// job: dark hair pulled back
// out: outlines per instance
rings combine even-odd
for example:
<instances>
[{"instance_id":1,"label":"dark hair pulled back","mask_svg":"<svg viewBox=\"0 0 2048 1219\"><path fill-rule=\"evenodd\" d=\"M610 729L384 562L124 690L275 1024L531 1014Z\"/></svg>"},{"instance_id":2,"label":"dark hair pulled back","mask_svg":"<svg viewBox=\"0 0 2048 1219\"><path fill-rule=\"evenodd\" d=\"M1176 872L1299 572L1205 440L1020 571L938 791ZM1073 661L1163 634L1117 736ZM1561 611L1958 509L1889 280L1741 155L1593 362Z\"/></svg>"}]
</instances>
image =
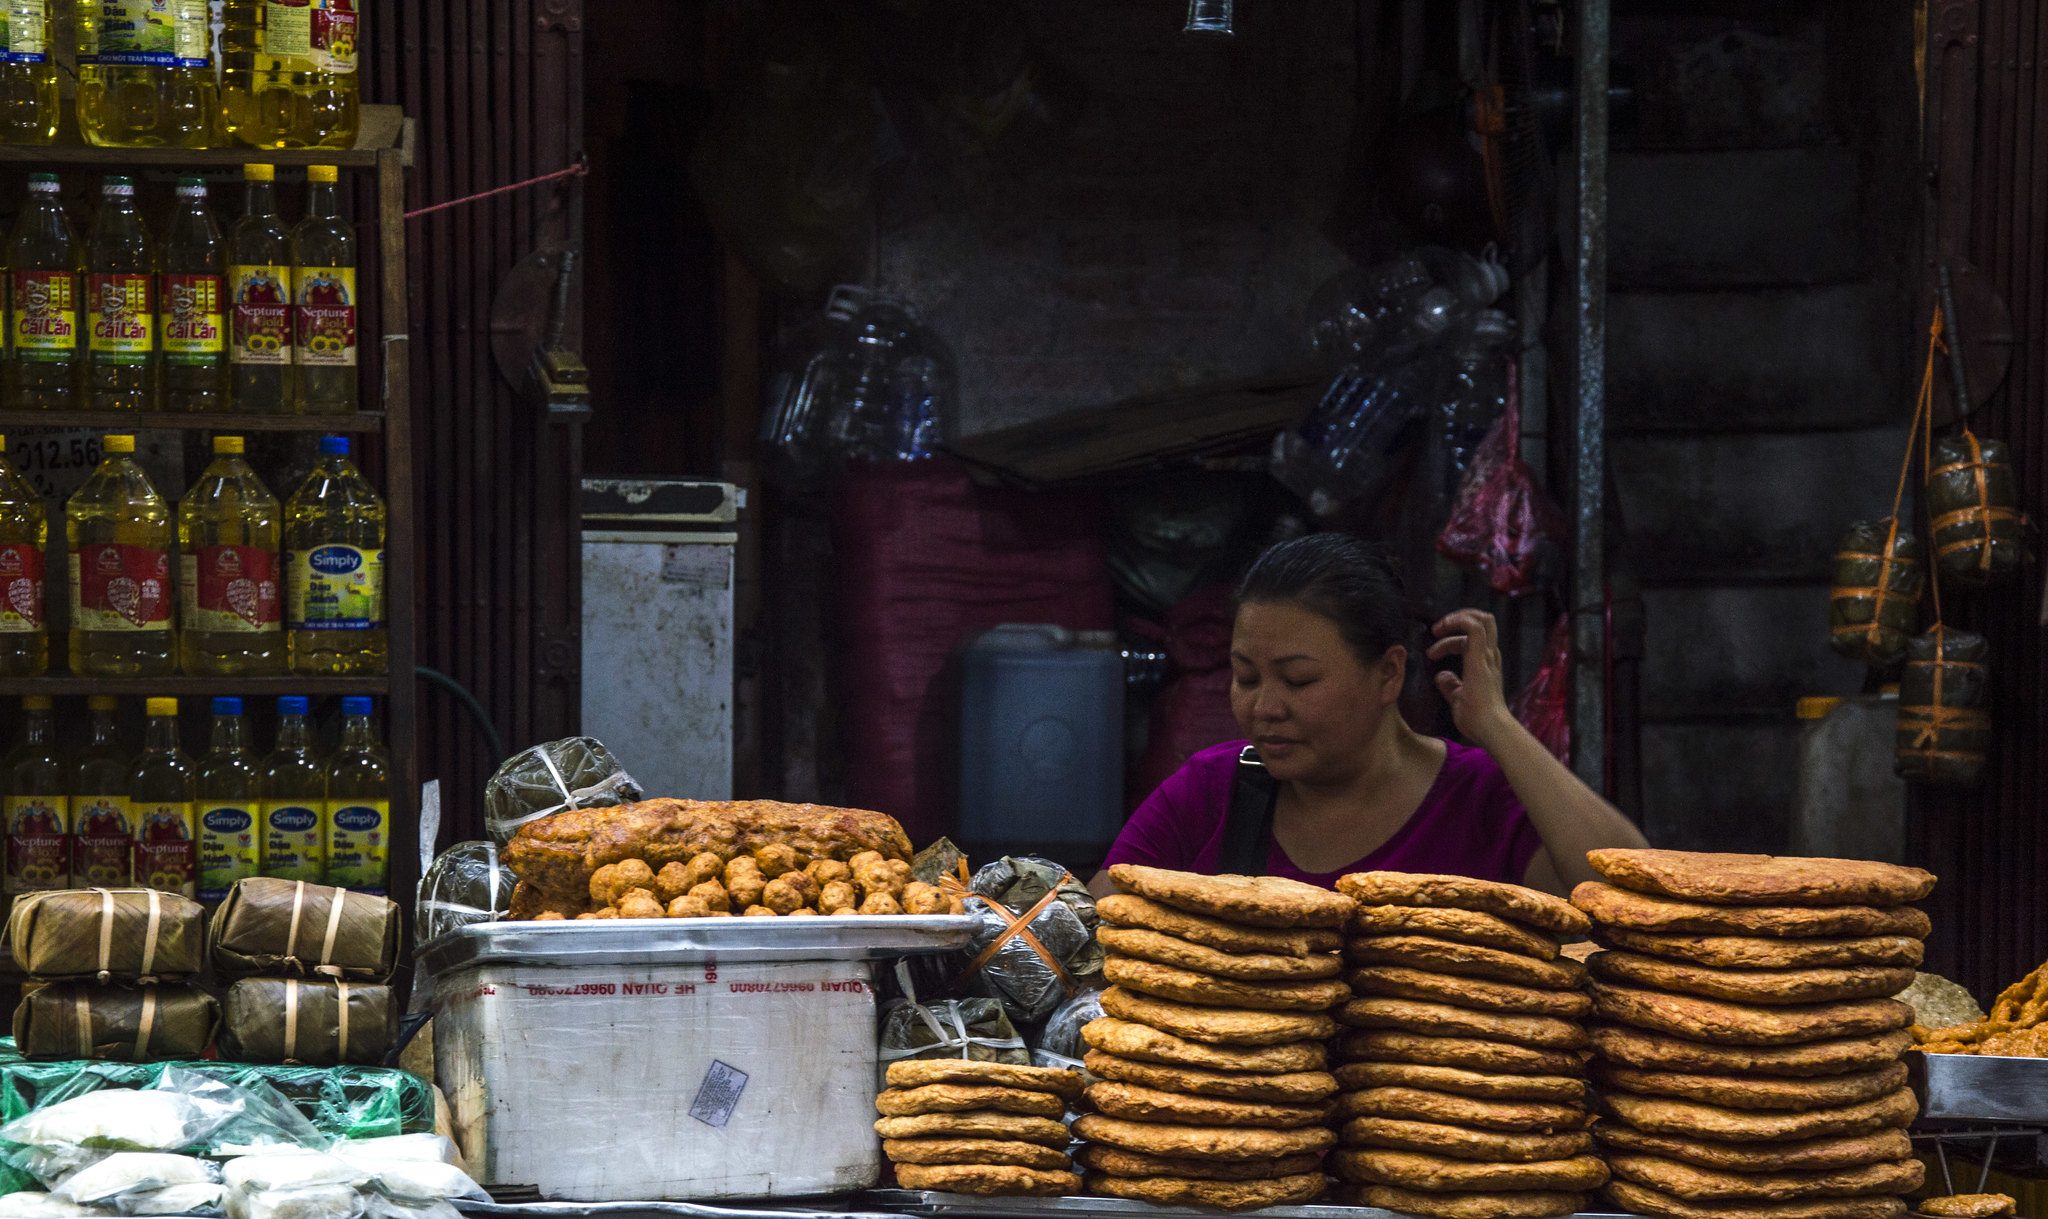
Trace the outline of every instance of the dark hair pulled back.
<instances>
[{"instance_id":1,"label":"dark hair pulled back","mask_svg":"<svg viewBox=\"0 0 2048 1219\"><path fill-rule=\"evenodd\" d=\"M1406 590L1396 565L1384 550L1346 532L1319 532L1279 543L1262 553L1240 581L1234 599L1239 608L1252 603L1293 603L1332 621L1363 664L1371 664L1392 647L1410 643Z\"/></svg>"}]
</instances>

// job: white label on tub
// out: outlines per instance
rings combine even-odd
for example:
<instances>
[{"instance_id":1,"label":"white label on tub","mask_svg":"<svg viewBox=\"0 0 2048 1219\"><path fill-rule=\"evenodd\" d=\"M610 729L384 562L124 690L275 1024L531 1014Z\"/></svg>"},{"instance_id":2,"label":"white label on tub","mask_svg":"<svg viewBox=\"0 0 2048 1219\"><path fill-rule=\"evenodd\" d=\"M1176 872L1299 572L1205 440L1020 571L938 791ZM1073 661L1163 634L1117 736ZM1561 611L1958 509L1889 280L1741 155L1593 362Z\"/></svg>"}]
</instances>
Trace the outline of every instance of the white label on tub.
<instances>
[{"instance_id":1,"label":"white label on tub","mask_svg":"<svg viewBox=\"0 0 2048 1219\"><path fill-rule=\"evenodd\" d=\"M715 1059L707 1071L692 1103L689 1114L693 1119L715 1128L725 1128L739 1102L749 1078L748 1074Z\"/></svg>"}]
</instances>

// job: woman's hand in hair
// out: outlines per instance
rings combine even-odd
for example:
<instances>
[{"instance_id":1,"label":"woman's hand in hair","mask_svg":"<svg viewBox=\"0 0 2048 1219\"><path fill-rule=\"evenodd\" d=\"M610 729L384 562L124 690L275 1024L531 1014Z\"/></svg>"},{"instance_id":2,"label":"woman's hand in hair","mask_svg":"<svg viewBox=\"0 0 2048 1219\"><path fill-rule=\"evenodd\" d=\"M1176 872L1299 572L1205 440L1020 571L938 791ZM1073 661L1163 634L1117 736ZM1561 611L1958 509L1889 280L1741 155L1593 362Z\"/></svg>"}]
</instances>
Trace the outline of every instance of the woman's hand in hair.
<instances>
[{"instance_id":1,"label":"woman's hand in hair","mask_svg":"<svg viewBox=\"0 0 2048 1219\"><path fill-rule=\"evenodd\" d=\"M1435 675L1436 685L1450 706L1457 729L1470 741L1485 749L1501 726L1514 723L1505 698L1496 621L1491 614L1475 609L1462 609L1447 616L1430 628L1437 641L1427 651L1428 660L1437 661L1454 656L1461 658L1461 673L1441 672Z\"/></svg>"}]
</instances>

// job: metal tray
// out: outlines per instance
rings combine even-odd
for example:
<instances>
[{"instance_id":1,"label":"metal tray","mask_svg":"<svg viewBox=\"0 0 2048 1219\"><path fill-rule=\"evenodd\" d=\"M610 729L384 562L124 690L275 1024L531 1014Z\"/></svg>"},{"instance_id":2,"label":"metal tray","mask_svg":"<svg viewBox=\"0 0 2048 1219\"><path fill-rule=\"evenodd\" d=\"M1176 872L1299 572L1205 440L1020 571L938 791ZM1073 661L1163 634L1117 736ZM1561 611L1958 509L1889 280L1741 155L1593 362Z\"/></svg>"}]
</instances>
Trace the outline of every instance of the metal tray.
<instances>
[{"instance_id":1,"label":"metal tray","mask_svg":"<svg viewBox=\"0 0 2048 1219\"><path fill-rule=\"evenodd\" d=\"M846 916L497 922L468 925L437 938L421 949L420 964L429 973L440 974L468 965L487 963L567 965L655 965L715 962L861 961L966 948L976 930L978 920L966 915Z\"/></svg>"},{"instance_id":2,"label":"metal tray","mask_svg":"<svg viewBox=\"0 0 2048 1219\"><path fill-rule=\"evenodd\" d=\"M1920 1100L1922 1121L2008 1122L2035 1125L2048 1123L2048 1059L1916 1052L1906 1055L1910 1083Z\"/></svg>"},{"instance_id":3,"label":"metal tray","mask_svg":"<svg viewBox=\"0 0 2048 1219\"><path fill-rule=\"evenodd\" d=\"M464 1215L518 1219L634 1219L641 1216L661 1216L670 1219L814 1219L823 1214L839 1219L895 1219L886 1213L844 1210L832 1200L819 1200L815 1206L769 1201L739 1205L726 1205L680 1202L561 1202L505 1203L458 1200L455 1205Z\"/></svg>"},{"instance_id":4,"label":"metal tray","mask_svg":"<svg viewBox=\"0 0 2048 1219\"><path fill-rule=\"evenodd\" d=\"M1094 1197L1031 1198L988 1198L932 1191L874 1190L857 1196L864 1210L881 1210L905 1215L976 1217L980 1219L1041 1219L1064 1216L1090 1216L1105 1219L1214 1219L1222 1212L1200 1207L1165 1206L1130 1200ZM1382 1209L1331 1205L1279 1206L1242 1213L1279 1219L1414 1219L1402 1213ZM1586 1213L1573 1219L1626 1219L1609 1213Z\"/></svg>"}]
</instances>

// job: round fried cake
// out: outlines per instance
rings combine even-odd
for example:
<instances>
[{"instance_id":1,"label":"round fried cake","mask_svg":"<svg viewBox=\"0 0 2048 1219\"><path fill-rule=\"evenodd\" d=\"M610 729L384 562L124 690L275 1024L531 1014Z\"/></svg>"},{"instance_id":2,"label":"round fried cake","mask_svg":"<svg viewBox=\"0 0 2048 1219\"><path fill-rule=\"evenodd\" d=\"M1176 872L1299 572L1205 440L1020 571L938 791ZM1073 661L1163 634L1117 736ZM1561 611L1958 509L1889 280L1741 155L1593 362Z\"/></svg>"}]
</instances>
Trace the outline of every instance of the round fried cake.
<instances>
[{"instance_id":1,"label":"round fried cake","mask_svg":"<svg viewBox=\"0 0 2048 1219\"><path fill-rule=\"evenodd\" d=\"M1091 1048L1121 1057L1172 1066L1231 1072L1277 1073L1322 1071L1327 1066L1327 1053L1321 1041L1307 1041L1260 1047L1225 1046L1187 1040L1140 1023L1103 1016L1082 1026L1082 1040Z\"/></svg>"},{"instance_id":2,"label":"round fried cake","mask_svg":"<svg viewBox=\"0 0 2048 1219\"><path fill-rule=\"evenodd\" d=\"M1223 1098L1293 1104L1313 1104L1327 1101L1338 1089L1337 1079L1328 1072L1256 1073L1210 1070L1125 1058L1090 1049L1082 1062L1087 1071L1099 1079L1133 1084L1168 1091Z\"/></svg>"},{"instance_id":3,"label":"round fried cake","mask_svg":"<svg viewBox=\"0 0 2048 1219\"><path fill-rule=\"evenodd\" d=\"M1602 951L1589 958L1587 965L1596 978L1616 983L1737 1002L1775 1006L1835 1002L1890 997L1911 984L1915 972L1912 968L1863 966L1834 968L1737 970L1675 962L1625 951Z\"/></svg>"},{"instance_id":4,"label":"round fried cake","mask_svg":"<svg viewBox=\"0 0 2048 1219\"><path fill-rule=\"evenodd\" d=\"M1352 991L1360 995L1373 995L1447 1004L1492 1013L1512 1013L1578 1019L1592 1012L1592 1004L1583 993L1574 989L1544 989L1392 966L1375 966L1352 971L1348 976Z\"/></svg>"},{"instance_id":5,"label":"round fried cake","mask_svg":"<svg viewBox=\"0 0 2048 1219\"><path fill-rule=\"evenodd\" d=\"M1588 989L1600 1015L1615 1022L1684 1038L1731 1045L1785 1045L1855 1036L1874 1036L1911 1026L1914 1011L1908 1005L1887 999L1781 1007L1767 1007L1593 982Z\"/></svg>"},{"instance_id":6,"label":"round fried cake","mask_svg":"<svg viewBox=\"0 0 2048 1219\"><path fill-rule=\"evenodd\" d=\"M896 1164L939 1165L993 1164L1053 1171L1071 1169L1069 1158L1062 1150L1039 1144L1013 1140L932 1138L883 1140L885 1158Z\"/></svg>"},{"instance_id":7,"label":"round fried cake","mask_svg":"<svg viewBox=\"0 0 2048 1219\"><path fill-rule=\"evenodd\" d=\"M1086 1081L1074 1070L961 1059L913 1059L891 1063L886 1070L886 1083L893 1088L915 1088L933 1084L950 1084L1012 1088L1053 1093L1071 1100L1078 1097Z\"/></svg>"},{"instance_id":8,"label":"round fried cake","mask_svg":"<svg viewBox=\"0 0 2048 1219\"><path fill-rule=\"evenodd\" d=\"M1590 1190L1606 1183L1607 1169L1597 1155L1581 1155L1565 1159L1514 1163L1491 1163L1386 1149L1343 1149L1331 1155L1332 1170L1342 1179L1397 1186L1431 1192L1501 1192L1531 1190Z\"/></svg>"},{"instance_id":9,"label":"round fried cake","mask_svg":"<svg viewBox=\"0 0 2048 1219\"><path fill-rule=\"evenodd\" d=\"M1355 906L1345 895L1298 881L1274 876L1204 875L1129 864L1114 864L1107 870L1120 889L1190 913L1256 927L1291 929L1305 927L1336 929L1343 928Z\"/></svg>"},{"instance_id":10,"label":"round fried cake","mask_svg":"<svg viewBox=\"0 0 2048 1219\"><path fill-rule=\"evenodd\" d=\"M1522 954L1426 936L1390 935L1352 938L1345 946L1345 959L1358 964L1398 966L1550 990L1576 988L1584 983L1586 970L1578 962L1541 960Z\"/></svg>"},{"instance_id":11,"label":"round fried cake","mask_svg":"<svg viewBox=\"0 0 2048 1219\"><path fill-rule=\"evenodd\" d=\"M1703 1102L1732 1108L1766 1111L1796 1110L1854 1104L1891 1094L1907 1084L1908 1069L1899 1061L1877 1069L1832 1076L1793 1079L1651 1071L1597 1062L1592 1067L1593 1080L1606 1089Z\"/></svg>"},{"instance_id":12,"label":"round fried cake","mask_svg":"<svg viewBox=\"0 0 2048 1219\"><path fill-rule=\"evenodd\" d=\"M1421 936L1491 948L1552 962L1560 956L1558 941L1551 935L1482 911L1402 905L1361 905L1347 926L1354 936Z\"/></svg>"},{"instance_id":13,"label":"round fried cake","mask_svg":"<svg viewBox=\"0 0 2048 1219\"><path fill-rule=\"evenodd\" d=\"M1321 1013L1250 1011L1183 1004L1132 992L1121 986L1113 986L1102 992L1102 1009L1109 1016L1146 1025L1182 1038L1213 1044L1263 1046L1281 1045L1293 1042L1325 1040L1337 1031L1336 1021Z\"/></svg>"},{"instance_id":14,"label":"round fried cake","mask_svg":"<svg viewBox=\"0 0 2048 1219\"><path fill-rule=\"evenodd\" d=\"M1409 1063L1456 1068L1487 1073L1578 1076L1583 1071L1583 1056L1577 1051L1539 1049L1507 1042L1455 1036L1436 1036L1393 1029L1371 1028L1348 1031L1333 1046L1339 1061Z\"/></svg>"},{"instance_id":15,"label":"round fried cake","mask_svg":"<svg viewBox=\"0 0 2048 1219\"><path fill-rule=\"evenodd\" d=\"M1310 980L1334 978L1341 972L1342 961L1332 953L1290 954L1229 952L1196 942L1147 929L1106 925L1099 928L1097 939L1109 953L1218 977L1245 980Z\"/></svg>"},{"instance_id":16,"label":"round fried cake","mask_svg":"<svg viewBox=\"0 0 2048 1219\"><path fill-rule=\"evenodd\" d=\"M1586 1084L1580 1079L1556 1075L1501 1074L1402 1062L1358 1062L1337 1067L1334 1080L1347 1091L1385 1087L1411 1087L1488 1099L1533 1100L1582 1105L1587 1099Z\"/></svg>"},{"instance_id":17,"label":"round fried cake","mask_svg":"<svg viewBox=\"0 0 2048 1219\"><path fill-rule=\"evenodd\" d=\"M1591 929L1587 917L1564 900L1523 886L1459 876L1379 871L1349 874L1338 878L1337 890L1362 905L1414 906L1478 911L1571 938L1581 938Z\"/></svg>"},{"instance_id":18,"label":"round fried cake","mask_svg":"<svg viewBox=\"0 0 2048 1219\"><path fill-rule=\"evenodd\" d=\"M1684 851L1610 848L1588 852L1587 863L1606 880L1624 889L1716 905L1761 906L1896 905L1921 900L1932 891L1937 877L1923 869L1873 861Z\"/></svg>"},{"instance_id":19,"label":"round fried cake","mask_svg":"<svg viewBox=\"0 0 2048 1219\"><path fill-rule=\"evenodd\" d=\"M1628 1027L1600 1025L1590 1029L1594 1047L1601 1056L1620 1064L1647 1070L1660 1070L1707 1074L1750 1074L1786 1077L1814 1077L1876 1069L1893 1062L1914 1044L1911 1033L1903 1029L1878 1035L1850 1037L1779 1046L1732 1046L1711 1044Z\"/></svg>"},{"instance_id":20,"label":"round fried cake","mask_svg":"<svg viewBox=\"0 0 2048 1219\"><path fill-rule=\"evenodd\" d=\"M1931 921L1918 909L1902 906L1791 906L1745 907L1719 906L1642 894L1591 880L1574 888L1572 902L1604 927L1618 927L1655 933L1795 939L1832 937L1902 936L1923 939L1931 933Z\"/></svg>"},{"instance_id":21,"label":"round fried cake","mask_svg":"<svg viewBox=\"0 0 2048 1219\"><path fill-rule=\"evenodd\" d=\"M1734 1172L1807 1172L1843 1169L1909 1158L1913 1154L1911 1141L1905 1130L1889 1129L1866 1135L1833 1136L1779 1143L1717 1143L1640 1130L1618 1122L1600 1122L1594 1129L1599 1142L1610 1149L1656 1155L1710 1169Z\"/></svg>"},{"instance_id":22,"label":"round fried cake","mask_svg":"<svg viewBox=\"0 0 2048 1219\"><path fill-rule=\"evenodd\" d=\"M1581 1105L1528 1101L1492 1100L1406 1087L1381 1087L1340 1094L1334 1115L1342 1121L1367 1116L1462 1126L1513 1133L1552 1133L1582 1130L1591 1123L1591 1115Z\"/></svg>"},{"instance_id":23,"label":"round fried cake","mask_svg":"<svg viewBox=\"0 0 2048 1219\"><path fill-rule=\"evenodd\" d=\"M1349 997L1352 989L1340 980L1251 982L1218 977L1145 960L1111 956L1104 964L1104 976L1110 983L1157 998L1203 1006L1261 1011L1297 1011L1322 1012Z\"/></svg>"},{"instance_id":24,"label":"round fried cake","mask_svg":"<svg viewBox=\"0 0 2048 1219\"><path fill-rule=\"evenodd\" d=\"M1321 1154L1336 1143L1336 1135L1324 1126L1284 1129L1215 1127L1142 1122L1113 1118L1098 1114L1085 1114L1074 1120L1073 1134L1084 1140L1156 1156L1182 1158L1203 1158L1227 1161L1266 1160L1304 1154Z\"/></svg>"},{"instance_id":25,"label":"round fried cake","mask_svg":"<svg viewBox=\"0 0 2048 1219\"><path fill-rule=\"evenodd\" d=\"M1681 1219L1896 1219L1906 1213L1906 1202L1896 1197L1830 1198L1770 1203L1720 1203L1692 1204L1666 1192L1616 1178L1606 1188L1607 1197L1623 1212Z\"/></svg>"},{"instance_id":26,"label":"round fried cake","mask_svg":"<svg viewBox=\"0 0 2048 1219\"><path fill-rule=\"evenodd\" d=\"M1341 946L1342 936L1337 930L1317 928L1253 928L1180 910L1133 894L1114 894L1098 899L1095 909L1102 922L1113 926L1149 930L1230 953L1302 956L1334 952Z\"/></svg>"},{"instance_id":27,"label":"round fried cake","mask_svg":"<svg viewBox=\"0 0 2048 1219\"><path fill-rule=\"evenodd\" d=\"M1357 998L1336 1009L1339 1022L1359 1028L1388 1028L1430 1035L1469 1037L1548 1049L1577 1049L1589 1043L1584 1027L1575 1021L1543 1016L1487 1013L1448 1004L1379 997Z\"/></svg>"},{"instance_id":28,"label":"round fried cake","mask_svg":"<svg viewBox=\"0 0 2048 1219\"><path fill-rule=\"evenodd\" d=\"M1099 1172L1089 1172L1086 1182L1090 1194L1145 1202L1163 1206L1205 1206L1228 1211L1251 1210L1275 1206L1305 1204L1320 1198L1329 1183L1320 1171L1276 1178L1237 1180L1161 1177L1121 1177Z\"/></svg>"},{"instance_id":29,"label":"round fried cake","mask_svg":"<svg viewBox=\"0 0 2048 1219\"><path fill-rule=\"evenodd\" d=\"M953 1113L934 1113L903 1117L884 1117L874 1123L874 1129L884 1140L929 1138L1014 1140L1063 1147L1071 1141L1066 1124L1055 1119L1002 1112L980 1111Z\"/></svg>"},{"instance_id":30,"label":"round fried cake","mask_svg":"<svg viewBox=\"0 0 2048 1219\"><path fill-rule=\"evenodd\" d=\"M908 1089L891 1088L879 1094L875 1103L879 1114L892 1117L972 1111L997 1111L1052 1118L1062 1116L1066 1111L1066 1100L1052 1093L1000 1087L946 1084L932 1084Z\"/></svg>"},{"instance_id":31,"label":"round fried cake","mask_svg":"<svg viewBox=\"0 0 2048 1219\"><path fill-rule=\"evenodd\" d=\"M1601 1093L1598 1100L1610 1116L1645 1130L1688 1138L1741 1143L1805 1140L1833 1135L1857 1135L1906 1126L1918 1115L1918 1105L1912 1091L1903 1089L1885 1097L1848 1106L1827 1107L1798 1112L1756 1112L1692 1102L1640 1096L1618 1092Z\"/></svg>"},{"instance_id":32,"label":"round fried cake","mask_svg":"<svg viewBox=\"0 0 2048 1219\"><path fill-rule=\"evenodd\" d=\"M1907 1193L1921 1186L1925 1175L1923 1164L1913 1159L1878 1163L1852 1168L1800 1173L1735 1173L1703 1168L1673 1159L1635 1153L1611 1153L1607 1159L1615 1176L1650 1187L1693 1203L1730 1202L1777 1202L1822 1197L1834 1198Z\"/></svg>"},{"instance_id":33,"label":"round fried cake","mask_svg":"<svg viewBox=\"0 0 2048 1219\"><path fill-rule=\"evenodd\" d=\"M1135 1121L1157 1121L1177 1124L1288 1129L1324 1123L1330 1107L1325 1103L1294 1105L1228 1099L1165 1091L1131 1084L1110 1081L1090 1085L1085 1094L1087 1102L1101 1115Z\"/></svg>"},{"instance_id":34,"label":"round fried cake","mask_svg":"<svg viewBox=\"0 0 2048 1219\"><path fill-rule=\"evenodd\" d=\"M1587 1194L1555 1191L1520 1191L1496 1193L1458 1193L1438 1194L1383 1185L1354 1185L1340 1191L1340 1201L1350 1205L1398 1211L1431 1219L1542 1219L1579 1213L1587 1203Z\"/></svg>"},{"instance_id":35,"label":"round fried cake","mask_svg":"<svg viewBox=\"0 0 2048 1219\"><path fill-rule=\"evenodd\" d=\"M973 1164L932 1165L898 1164L895 1170L898 1182L904 1189L937 1191L983 1196L1057 1197L1079 1193L1082 1182L1080 1176L1070 1171L1052 1171L1012 1166Z\"/></svg>"},{"instance_id":36,"label":"round fried cake","mask_svg":"<svg viewBox=\"0 0 2048 1219\"><path fill-rule=\"evenodd\" d=\"M1751 969L1835 968L1859 966L1918 967L1924 959L1924 941L1910 936L1894 935L1786 940L1755 936L1681 935L1636 931L1616 926L1597 927L1593 938L1605 947L1640 953L1648 956L1718 968Z\"/></svg>"},{"instance_id":37,"label":"round fried cake","mask_svg":"<svg viewBox=\"0 0 2048 1219\"><path fill-rule=\"evenodd\" d=\"M1995 1193L1959 1194L1923 1199L1916 1208L1918 1213L1940 1219L1993 1219L2015 1213L2017 1202L2012 1196Z\"/></svg>"},{"instance_id":38,"label":"round fried cake","mask_svg":"<svg viewBox=\"0 0 2048 1219\"><path fill-rule=\"evenodd\" d=\"M1085 1144L1076 1153L1076 1158L1085 1166L1108 1175L1120 1177L1172 1177L1213 1180L1242 1180L1290 1176L1320 1171L1323 1158L1318 1154L1305 1154L1264 1160L1238 1161L1153 1156L1103 1145Z\"/></svg>"},{"instance_id":39,"label":"round fried cake","mask_svg":"<svg viewBox=\"0 0 2048 1219\"><path fill-rule=\"evenodd\" d=\"M1592 1135L1582 1130L1549 1134L1499 1132L1446 1124L1399 1119L1363 1117L1345 1121L1340 1129L1345 1146L1381 1147L1419 1151L1455 1158L1491 1162L1525 1162L1564 1159L1583 1154L1594 1145Z\"/></svg>"}]
</instances>

